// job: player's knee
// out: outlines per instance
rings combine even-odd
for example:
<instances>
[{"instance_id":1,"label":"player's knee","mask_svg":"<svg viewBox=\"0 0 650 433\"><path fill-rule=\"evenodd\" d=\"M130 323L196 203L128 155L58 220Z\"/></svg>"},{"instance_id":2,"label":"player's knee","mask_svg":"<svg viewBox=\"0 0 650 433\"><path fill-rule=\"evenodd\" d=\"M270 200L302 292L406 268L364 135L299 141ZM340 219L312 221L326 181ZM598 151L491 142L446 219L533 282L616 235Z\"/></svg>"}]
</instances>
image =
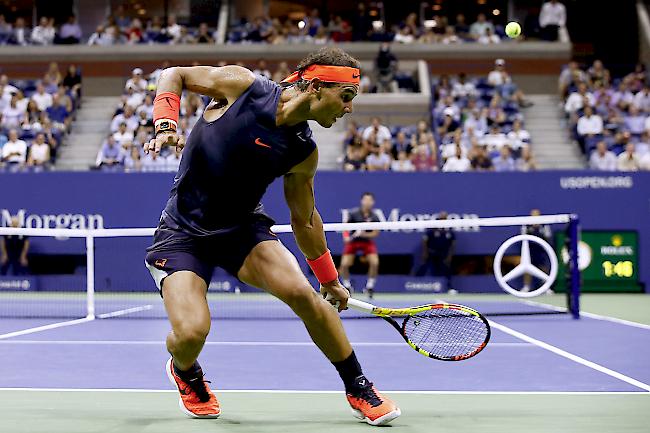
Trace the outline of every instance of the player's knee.
<instances>
[{"instance_id":1,"label":"player's knee","mask_svg":"<svg viewBox=\"0 0 650 433\"><path fill-rule=\"evenodd\" d=\"M210 326L209 321L207 324L199 321L195 322L187 323L174 329L174 333L177 339L180 344L194 346L203 345L210 331Z\"/></svg>"},{"instance_id":2,"label":"player's knee","mask_svg":"<svg viewBox=\"0 0 650 433\"><path fill-rule=\"evenodd\" d=\"M312 287L307 285L305 286L297 286L296 289L290 290L284 300L289 306L298 316L302 317L306 315L313 315L317 313L318 309L318 298Z\"/></svg>"}]
</instances>

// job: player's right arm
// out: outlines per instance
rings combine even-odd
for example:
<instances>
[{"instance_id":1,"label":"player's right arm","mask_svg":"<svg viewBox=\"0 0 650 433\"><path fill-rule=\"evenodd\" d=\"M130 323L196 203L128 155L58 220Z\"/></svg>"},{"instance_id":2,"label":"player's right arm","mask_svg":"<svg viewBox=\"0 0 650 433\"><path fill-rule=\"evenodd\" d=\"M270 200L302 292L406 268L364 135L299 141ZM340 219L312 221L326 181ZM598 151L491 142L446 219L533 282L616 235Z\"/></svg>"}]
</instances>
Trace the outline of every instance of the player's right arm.
<instances>
[{"instance_id":1,"label":"player's right arm","mask_svg":"<svg viewBox=\"0 0 650 433\"><path fill-rule=\"evenodd\" d=\"M165 69L160 75L157 85L157 99L154 105L154 112L158 103L158 96L165 94L172 96L168 103L172 111L176 110L176 119L169 119L178 123L178 109L172 106L176 103L173 95L178 96L178 102L184 89L213 98L220 101L226 100L229 105L248 89L255 79L254 73L240 66L231 65L221 67L202 66L184 67L174 67ZM184 137L178 135L175 130L160 130L156 129L156 137L144 146L145 153L151 151L158 153L164 145L175 145L181 148L184 144ZM154 118L154 122L159 119Z\"/></svg>"}]
</instances>

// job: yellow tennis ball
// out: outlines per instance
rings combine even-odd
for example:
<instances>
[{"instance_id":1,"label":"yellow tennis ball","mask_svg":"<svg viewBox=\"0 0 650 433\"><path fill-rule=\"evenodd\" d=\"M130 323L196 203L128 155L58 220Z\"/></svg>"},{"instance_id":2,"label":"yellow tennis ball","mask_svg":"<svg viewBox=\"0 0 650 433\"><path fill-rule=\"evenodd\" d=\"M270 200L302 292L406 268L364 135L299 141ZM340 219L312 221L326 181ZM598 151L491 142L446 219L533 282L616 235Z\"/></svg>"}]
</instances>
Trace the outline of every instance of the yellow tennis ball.
<instances>
[{"instance_id":1,"label":"yellow tennis ball","mask_svg":"<svg viewBox=\"0 0 650 433\"><path fill-rule=\"evenodd\" d=\"M511 38L515 38L519 36L521 33L521 27L519 23L515 22L510 22L506 25L505 30L505 32L507 36Z\"/></svg>"}]
</instances>

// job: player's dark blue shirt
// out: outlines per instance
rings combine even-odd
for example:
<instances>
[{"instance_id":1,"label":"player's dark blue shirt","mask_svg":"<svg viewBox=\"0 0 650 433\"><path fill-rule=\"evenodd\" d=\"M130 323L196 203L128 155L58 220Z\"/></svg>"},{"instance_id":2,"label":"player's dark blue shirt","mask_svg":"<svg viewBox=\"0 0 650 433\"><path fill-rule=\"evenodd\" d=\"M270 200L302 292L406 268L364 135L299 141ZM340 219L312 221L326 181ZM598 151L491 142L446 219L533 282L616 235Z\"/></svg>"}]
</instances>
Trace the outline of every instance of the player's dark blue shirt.
<instances>
[{"instance_id":1,"label":"player's dark blue shirt","mask_svg":"<svg viewBox=\"0 0 650 433\"><path fill-rule=\"evenodd\" d=\"M373 222L379 222L381 221L379 217L376 212L372 208L367 215L360 208L356 208L350 211L347 222L350 223ZM366 238L362 236L352 239L356 241L368 242L373 239ZM373 230L367 230L362 233L371 233Z\"/></svg>"},{"instance_id":2,"label":"player's dark blue shirt","mask_svg":"<svg viewBox=\"0 0 650 433\"><path fill-rule=\"evenodd\" d=\"M249 220L253 214L263 212L260 201L268 186L275 178L285 175L293 167L303 161L312 153L316 146L307 122L292 126L276 126L276 111L282 90L279 85L258 75L252 85L215 121L207 122L201 115L189 136L168 202L163 213L163 218L168 225L198 236L206 236L230 231Z\"/></svg>"}]
</instances>

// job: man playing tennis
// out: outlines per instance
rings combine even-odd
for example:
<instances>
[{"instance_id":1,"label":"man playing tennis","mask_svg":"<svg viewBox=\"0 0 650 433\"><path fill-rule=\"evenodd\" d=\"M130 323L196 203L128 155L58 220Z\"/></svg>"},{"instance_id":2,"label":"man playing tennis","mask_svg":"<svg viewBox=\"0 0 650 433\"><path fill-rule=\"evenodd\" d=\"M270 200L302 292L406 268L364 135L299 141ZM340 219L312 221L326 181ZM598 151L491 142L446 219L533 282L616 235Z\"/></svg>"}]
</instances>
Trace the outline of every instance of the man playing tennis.
<instances>
[{"instance_id":1,"label":"man playing tennis","mask_svg":"<svg viewBox=\"0 0 650 433\"><path fill-rule=\"evenodd\" d=\"M146 257L146 263L161 293L172 328L167 338L167 348L172 356L167 365L167 374L179 391L181 411L192 417L213 418L220 416L220 408L216 398L204 380L202 370L197 360L210 329L211 322L206 293L214 266L221 267L247 284L263 289L288 304L303 321L311 338L338 371L344 383L348 401L355 416L373 425L386 424L400 415L400 409L390 400L379 393L363 373L345 333L337 311L330 304L339 305L339 311L345 309L349 294L339 281L337 272L326 243L321 218L314 204L313 180L319 155L306 120L313 120L328 128L340 117L352 111L352 100L358 92L360 74L358 61L338 48L324 48L302 59L296 71L278 85L241 67L175 67L164 70L159 78L154 106L155 138L145 145L145 151L158 153L163 145L184 146L183 138L176 134L181 93L184 89L210 96L212 100L192 130L168 201ZM269 184L278 176L284 176L284 189L296 241L321 285L322 298L313 290L294 257L277 239L270 229L274 221L264 213L259 202Z\"/></svg>"}]
</instances>

